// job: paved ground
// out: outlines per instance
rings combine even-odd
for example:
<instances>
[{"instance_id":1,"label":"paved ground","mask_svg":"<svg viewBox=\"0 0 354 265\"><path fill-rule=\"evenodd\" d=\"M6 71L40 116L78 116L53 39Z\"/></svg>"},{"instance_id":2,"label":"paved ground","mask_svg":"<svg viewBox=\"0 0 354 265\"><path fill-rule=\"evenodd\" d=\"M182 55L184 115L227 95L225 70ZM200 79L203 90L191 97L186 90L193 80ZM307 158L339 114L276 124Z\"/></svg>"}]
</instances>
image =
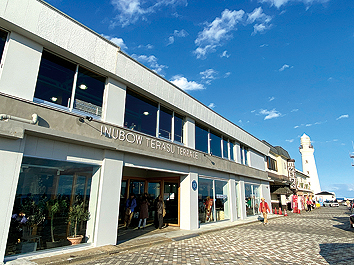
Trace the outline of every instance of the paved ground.
<instances>
[{"instance_id":1,"label":"paved ground","mask_svg":"<svg viewBox=\"0 0 354 265\"><path fill-rule=\"evenodd\" d=\"M336 208L322 208L308 213L294 214L287 217L270 220L270 225L264 226L260 223L254 223L178 241L166 243L148 248L128 251L93 261L86 261L82 264L94 265L113 264L354 264L354 233L350 230L348 218L349 214L343 206Z\"/></svg>"}]
</instances>

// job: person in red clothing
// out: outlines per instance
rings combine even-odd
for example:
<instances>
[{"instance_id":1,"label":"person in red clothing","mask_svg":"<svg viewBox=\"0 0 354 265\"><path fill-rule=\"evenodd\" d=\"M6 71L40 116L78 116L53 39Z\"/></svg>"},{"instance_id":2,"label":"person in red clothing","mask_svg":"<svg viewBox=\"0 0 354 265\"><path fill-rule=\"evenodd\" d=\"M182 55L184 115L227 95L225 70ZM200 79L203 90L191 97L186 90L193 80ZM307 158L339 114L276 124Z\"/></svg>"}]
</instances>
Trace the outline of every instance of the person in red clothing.
<instances>
[{"instance_id":1,"label":"person in red clothing","mask_svg":"<svg viewBox=\"0 0 354 265\"><path fill-rule=\"evenodd\" d=\"M259 210L263 215L264 220L263 224L265 225L268 224L267 215L268 211L270 214L270 209L267 203L264 198L261 198L261 201L260 205Z\"/></svg>"}]
</instances>

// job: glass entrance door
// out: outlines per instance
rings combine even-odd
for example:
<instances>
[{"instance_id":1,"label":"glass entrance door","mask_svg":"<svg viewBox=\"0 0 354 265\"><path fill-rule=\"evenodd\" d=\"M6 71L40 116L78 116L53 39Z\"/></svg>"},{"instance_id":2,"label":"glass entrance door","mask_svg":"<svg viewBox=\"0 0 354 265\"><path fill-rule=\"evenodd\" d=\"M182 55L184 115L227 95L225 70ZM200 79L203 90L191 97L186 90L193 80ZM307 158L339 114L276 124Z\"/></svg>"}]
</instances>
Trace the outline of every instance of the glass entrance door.
<instances>
[{"instance_id":1,"label":"glass entrance door","mask_svg":"<svg viewBox=\"0 0 354 265\"><path fill-rule=\"evenodd\" d=\"M164 201L166 209L166 214L164 218L164 223L173 224L179 225L178 224L178 216L179 212L178 205L178 193L179 183L169 182L165 182L164 185Z\"/></svg>"},{"instance_id":2,"label":"glass entrance door","mask_svg":"<svg viewBox=\"0 0 354 265\"><path fill-rule=\"evenodd\" d=\"M156 209L156 205L157 199L160 194L161 190L161 183L159 182L148 182L148 190L147 188L148 200L149 204L150 204L148 208L149 216L147 221L154 221L156 218L157 220Z\"/></svg>"}]
</instances>

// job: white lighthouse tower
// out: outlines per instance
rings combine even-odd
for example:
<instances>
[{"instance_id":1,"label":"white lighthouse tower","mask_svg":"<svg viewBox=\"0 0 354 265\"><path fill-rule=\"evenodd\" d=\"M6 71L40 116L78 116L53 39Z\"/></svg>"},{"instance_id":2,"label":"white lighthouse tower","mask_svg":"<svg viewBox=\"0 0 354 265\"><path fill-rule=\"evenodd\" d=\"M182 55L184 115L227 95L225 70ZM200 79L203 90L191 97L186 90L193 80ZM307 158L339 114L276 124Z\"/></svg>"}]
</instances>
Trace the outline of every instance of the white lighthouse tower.
<instances>
[{"instance_id":1,"label":"white lighthouse tower","mask_svg":"<svg viewBox=\"0 0 354 265\"><path fill-rule=\"evenodd\" d=\"M317 171L314 155L314 149L311 143L310 137L305 134L301 137L301 144L300 149L299 149L302 156L302 168L304 173L309 175L310 177L310 182L311 188L314 192L316 194L321 192L320 184Z\"/></svg>"}]
</instances>

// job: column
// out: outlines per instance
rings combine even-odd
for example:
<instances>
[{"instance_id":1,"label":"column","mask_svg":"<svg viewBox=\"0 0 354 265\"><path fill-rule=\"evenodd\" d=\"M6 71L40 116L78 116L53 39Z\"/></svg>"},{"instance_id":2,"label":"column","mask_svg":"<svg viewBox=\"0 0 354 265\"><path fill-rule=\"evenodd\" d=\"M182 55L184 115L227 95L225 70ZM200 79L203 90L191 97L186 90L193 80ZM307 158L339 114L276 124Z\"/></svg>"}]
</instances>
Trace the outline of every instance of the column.
<instances>
[{"instance_id":1,"label":"column","mask_svg":"<svg viewBox=\"0 0 354 265\"><path fill-rule=\"evenodd\" d=\"M229 193L230 195L228 199L230 200L230 207L231 213L230 220L232 221L236 221L237 219L237 209L238 205L237 198L238 200L237 195L236 183L235 179L230 179L229 182Z\"/></svg>"},{"instance_id":2,"label":"column","mask_svg":"<svg viewBox=\"0 0 354 265\"><path fill-rule=\"evenodd\" d=\"M186 176L181 176L180 185L180 229L191 230L198 229L199 225L198 210L198 173L196 173L196 170L190 170L190 173ZM192 182L197 183L196 190L193 189Z\"/></svg>"},{"instance_id":3,"label":"column","mask_svg":"<svg viewBox=\"0 0 354 265\"><path fill-rule=\"evenodd\" d=\"M93 239L95 246L111 245L115 245L117 241L118 217L119 213L119 209L121 186L123 167L123 159L124 155L122 153L106 150L104 156L100 174L100 178L98 187L95 193L98 193L97 200L97 204L95 220L94 238ZM93 197L96 195L92 191L91 196ZM97 183L97 179L92 180Z\"/></svg>"},{"instance_id":4,"label":"column","mask_svg":"<svg viewBox=\"0 0 354 265\"><path fill-rule=\"evenodd\" d=\"M239 187L238 194L240 195L238 200L239 206L240 217L241 219L245 219L247 217L246 215L246 211L245 194L245 185L244 180L241 179L239 182L238 189Z\"/></svg>"},{"instance_id":5,"label":"column","mask_svg":"<svg viewBox=\"0 0 354 265\"><path fill-rule=\"evenodd\" d=\"M104 93L103 114L103 121L114 124L120 126L124 126L125 103L126 99L126 86L115 80L111 78L108 78Z\"/></svg>"},{"instance_id":6,"label":"column","mask_svg":"<svg viewBox=\"0 0 354 265\"><path fill-rule=\"evenodd\" d=\"M4 259L4 258L7 241L10 224L16 192L20 171L23 156L24 144L25 140L15 140L3 138L0 138L0 144L1 148L0 153L0 158L1 164L0 171L1 181L0 204L0 264Z\"/></svg>"}]
</instances>

